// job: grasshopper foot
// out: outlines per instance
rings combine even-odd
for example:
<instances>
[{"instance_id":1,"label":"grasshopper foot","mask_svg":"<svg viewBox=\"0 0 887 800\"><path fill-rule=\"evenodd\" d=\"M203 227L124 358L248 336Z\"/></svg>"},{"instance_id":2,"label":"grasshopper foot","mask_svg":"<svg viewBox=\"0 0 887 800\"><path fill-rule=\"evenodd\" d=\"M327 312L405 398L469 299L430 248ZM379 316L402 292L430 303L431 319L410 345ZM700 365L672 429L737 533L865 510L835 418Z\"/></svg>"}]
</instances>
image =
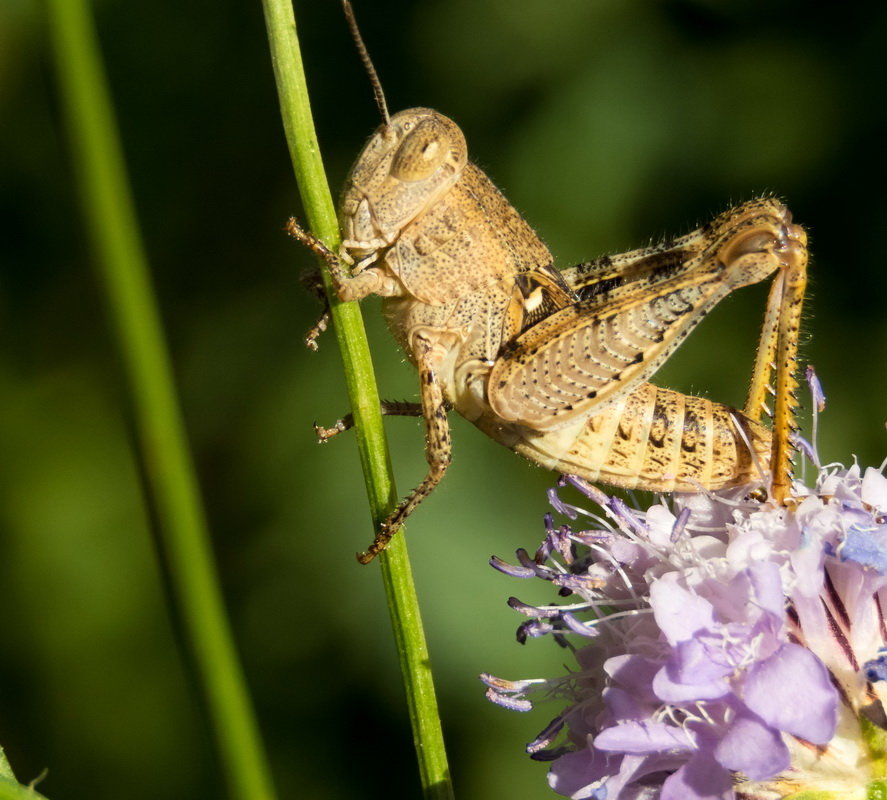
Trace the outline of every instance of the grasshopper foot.
<instances>
[{"instance_id":1,"label":"grasshopper foot","mask_svg":"<svg viewBox=\"0 0 887 800\"><path fill-rule=\"evenodd\" d=\"M355 555L360 564L366 565L373 561L378 554L387 549L391 540L401 527L402 521L399 509L389 519L382 523L373 541L365 552L360 552Z\"/></svg>"},{"instance_id":2,"label":"grasshopper foot","mask_svg":"<svg viewBox=\"0 0 887 800\"><path fill-rule=\"evenodd\" d=\"M329 311L325 311L318 320L309 330L305 335L304 340L305 346L310 350L314 352L318 351L318 346L317 339L327 330L330 317Z\"/></svg>"},{"instance_id":3,"label":"grasshopper foot","mask_svg":"<svg viewBox=\"0 0 887 800\"><path fill-rule=\"evenodd\" d=\"M336 421L333 426L328 428L321 426L315 422L313 427L318 438L318 442L322 444L341 433L346 431L353 427L353 416L349 413L344 417Z\"/></svg>"}]
</instances>

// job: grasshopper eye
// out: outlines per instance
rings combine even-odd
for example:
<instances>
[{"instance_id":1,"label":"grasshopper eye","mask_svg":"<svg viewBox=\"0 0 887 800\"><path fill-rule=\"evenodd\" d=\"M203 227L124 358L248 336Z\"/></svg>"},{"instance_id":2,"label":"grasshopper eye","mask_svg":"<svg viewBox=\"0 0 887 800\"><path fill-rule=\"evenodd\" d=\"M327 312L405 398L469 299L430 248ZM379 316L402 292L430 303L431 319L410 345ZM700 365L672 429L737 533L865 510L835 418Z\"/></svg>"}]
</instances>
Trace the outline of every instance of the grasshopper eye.
<instances>
[{"instance_id":1,"label":"grasshopper eye","mask_svg":"<svg viewBox=\"0 0 887 800\"><path fill-rule=\"evenodd\" d=\"M449 140L441 125L435 119L427 119L422 121L412 130L407 133L392 160L390 172L393 177L406 182L415 182L431 176L446 159L449 149Z\"/></svg>"}]
</instances>

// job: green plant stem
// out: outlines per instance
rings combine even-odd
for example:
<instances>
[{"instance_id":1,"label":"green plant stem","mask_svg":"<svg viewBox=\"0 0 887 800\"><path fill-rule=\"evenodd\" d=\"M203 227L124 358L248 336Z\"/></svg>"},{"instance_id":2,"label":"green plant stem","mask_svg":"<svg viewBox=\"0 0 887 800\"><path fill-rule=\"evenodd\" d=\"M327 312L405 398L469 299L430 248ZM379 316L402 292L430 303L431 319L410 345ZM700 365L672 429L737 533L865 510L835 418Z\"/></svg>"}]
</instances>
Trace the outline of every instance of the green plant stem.
<instances>
[{"instance_id":1,"label":"green plant stem","mask_svg":"<svg viewBox=\"0 0 887 800\"><path fill-rule=\"evenodd\" d=\"M98 274L106 297L129 388L151 496L157 511L159 531L186 637L193 654L231 796L251 800L263 800L274 795L255 720L231 636L213 563L207 528L174 387L172 372L153 293L94 27L86 0L47 0L64 111L78 169L84 209L97 255Z\"/></svg>"},{"instance_id":2,"label":"green plant stem","mask_svg":"<svg viewBox=\"0 0 887 800\"><path fill-rule=\"evenodd\" d=\"M380 557L385 588L400 661L425 798L440 800L453 797L424 632L402 532ZM284 129L310 229L335 251L339 243L338 223L321 160L310 108L291 0L263 0L273 66L277 83ZM331 301L333 319L340 349L373 523L377 527L397 502L371 358L357 303L338 303L325 270L324 278Z\"/></svg>"}]
</instances>

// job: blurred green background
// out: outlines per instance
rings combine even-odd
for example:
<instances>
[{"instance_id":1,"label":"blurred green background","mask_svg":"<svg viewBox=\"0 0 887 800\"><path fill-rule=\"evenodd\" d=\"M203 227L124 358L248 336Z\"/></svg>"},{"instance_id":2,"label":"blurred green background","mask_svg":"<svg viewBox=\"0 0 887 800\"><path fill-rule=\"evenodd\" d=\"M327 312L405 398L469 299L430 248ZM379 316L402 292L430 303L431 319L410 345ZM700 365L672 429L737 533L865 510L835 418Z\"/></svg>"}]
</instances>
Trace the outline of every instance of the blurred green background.
<instances>
[{"instance_id":1,"label":"blurred green background","mask_svg":"<svg viewBox=\"0 0 887 800\"><path fill-rule=\"evenodd\" d=\"M281 232L288 214L301 213L279 118L260 2L100 1L95 10L136 199L170 343L230 613L282 798L416 797L418 782L377 566L361 569L352 557L372 536L356 452L348 436L319 448L310 423L329 423L347 410L334 339L328 335L315 355L300 344L318 309L297 282L312 260ZM887 5L855 2L817 9L802 1L450 0L357 2L356 11L393 109L422 105L438 108L462 125L474 157L548 242L561 266L682 232L736 202L766 191L782 195L810 233L814 258L803 360L815 364L831 404L820 425L822 458L878 465L886 454L887 328L884 311L885 123L883 52ZM40 789L52 798L216 798L224 794L207 729L167 605L141 492L126 400L77 200L41 4L32 0L0 0L0 610L0 741L23 782L49 768ZM551 474L535 469L454 418L455 461L443 486L410 521L409 540L425 615L457 792L461 798L546 797L545 766L528 761L521 748L556 712L555 706L522 716L488 705L476 676L481 670L512 678L559 674L567 657L550 642L513 643L518 616L504 605L509 594L543 602L550 594L492 572L486 558L538 544ZM334 188L377 121L372 95L335 0L295 5L320 141ZM726 301L666 367L659 383L741 405L766 288L755 286ZM413 400L417 381L379 322L377 301L365 305L383 396ZM423 474L422 431L417 420L388 421L400 490L406 491Z\"/></svg>"}]
</instances>

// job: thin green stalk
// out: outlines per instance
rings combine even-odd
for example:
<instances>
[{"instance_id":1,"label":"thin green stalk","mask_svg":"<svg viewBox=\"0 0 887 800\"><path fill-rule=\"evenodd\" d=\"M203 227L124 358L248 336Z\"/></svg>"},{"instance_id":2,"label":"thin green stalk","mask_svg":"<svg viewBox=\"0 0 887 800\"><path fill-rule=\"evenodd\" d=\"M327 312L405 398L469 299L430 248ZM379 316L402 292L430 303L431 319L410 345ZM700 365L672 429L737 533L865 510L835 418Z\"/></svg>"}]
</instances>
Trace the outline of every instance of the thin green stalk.
<instances>
[{"instance_id":1,"label":"thin green stalk","mask_svg":"<svg viewBox=\"0 0 887 800\"><path fill-rule=\"evenodd\" d=\"M453 796L424 633L403 535L399 534L380 558L387 598L399 656L424 794L427 799L444 800ZM312 230L334 251L339 243L338 226L317 143L305 81L291 0L263 0L265 15L284 128L307 219ZM357 303L337 303L324 271L351 404L374 527L392 510L397 500L370 353Z\"/></svg>"},{"instance_id":2,"label":"thin green stalk","mask_svg":"<svg viewBox=\"0 0 887 800\"><path fill-rule=\"evenodd\" d=\"M213 563L207 528L174 387L172 372L153 293L94 27L86 0L47 0L61 94L79 176L83 204L96 252L99 278L105 292L116 339L127 378L150 491L157 510L160 536L188 643L191 647L231 796L251 800L274 798L272 785L249 698L233 644Z\"/></svg>"}]
</instances>

